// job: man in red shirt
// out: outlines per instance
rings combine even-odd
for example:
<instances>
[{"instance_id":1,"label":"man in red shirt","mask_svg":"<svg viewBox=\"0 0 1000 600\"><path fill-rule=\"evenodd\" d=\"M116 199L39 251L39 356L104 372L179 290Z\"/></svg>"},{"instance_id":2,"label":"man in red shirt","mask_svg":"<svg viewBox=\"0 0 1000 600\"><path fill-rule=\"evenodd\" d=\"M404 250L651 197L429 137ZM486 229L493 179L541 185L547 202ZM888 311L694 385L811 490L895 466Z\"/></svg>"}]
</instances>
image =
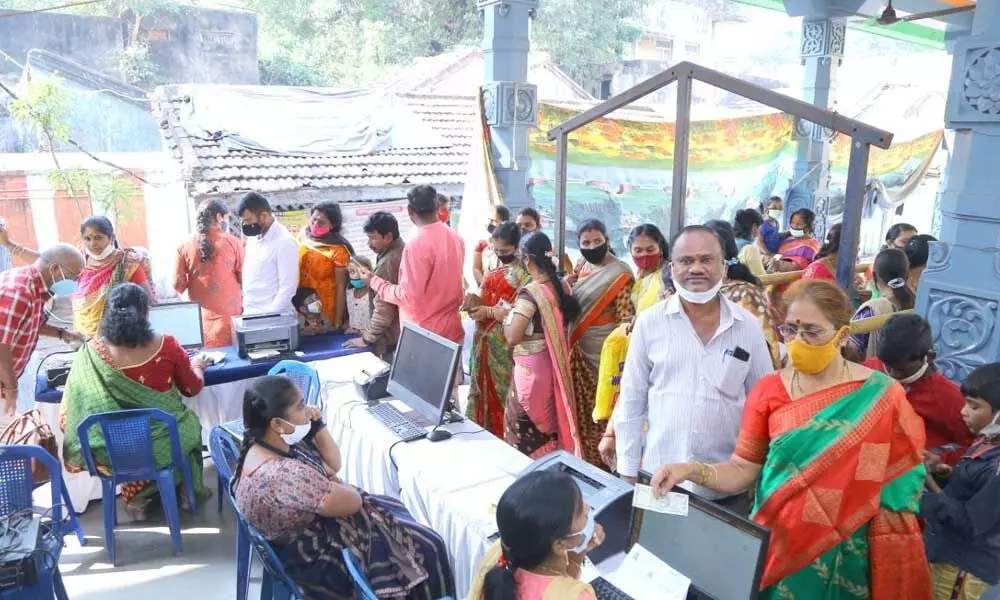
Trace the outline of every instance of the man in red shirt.
<instances>
[{"instance_id":1,"label":"man in red shirt","mask_svg":"<svg viewBox=\"0 0 1000 600\"><path fill-rule=\"evenodd\" d=\"M34 264L9 270L0 275L0 393L3 397L2 414L11 415L17 410L17 381L28 362L40 335L56 337L62 340L71 339L82 340L82 336L45 324L44 305L54 295L68 295L75 291L77 280L85 265L84 256L71 245L60 244L42 253Z\"/></svg>"},{"instance_id":2,"label":"man in red shirt","mask_svg":"<svg viewBox=\"0 0 1000 600\"><path fill-rule=\"evenodd\" d=\"M930 466L942 463L954 466L963 455L974 437L960 415L966 401L959 387L936 370L933 365L934 355L930 325L924 318L915 314L901 314L893 317L884 325L877 351L877 357L864 362L866 367L885 372L903 384L912 407L924 419L926 434L926 456Z\"/></svg>"}]
</instances>

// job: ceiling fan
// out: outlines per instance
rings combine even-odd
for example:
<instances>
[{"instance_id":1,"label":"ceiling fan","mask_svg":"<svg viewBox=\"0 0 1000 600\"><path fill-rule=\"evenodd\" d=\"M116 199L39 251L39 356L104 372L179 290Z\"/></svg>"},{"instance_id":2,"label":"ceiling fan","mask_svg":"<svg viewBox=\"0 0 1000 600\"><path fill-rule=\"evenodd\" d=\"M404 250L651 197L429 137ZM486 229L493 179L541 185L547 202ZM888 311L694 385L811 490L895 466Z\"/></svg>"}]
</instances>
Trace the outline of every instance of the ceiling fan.
<instances>
[{"instance_id":1,"label":"ceiling fan","mask_svg":"<svg viewBox=\"0 0 1000 600\"><path fill-rule=\"evenodd\" d=\"M932 19L960 13L972 11L975 9L975 5L948 8L939 10L920 13L916 13L903 16L899 16L892 4L892 0L888 0L885 8L878 17L856 13L856 16L864 17L879 25L888 26L903 22L910 22L928 19Z\"/></svg>"}]
</instances>

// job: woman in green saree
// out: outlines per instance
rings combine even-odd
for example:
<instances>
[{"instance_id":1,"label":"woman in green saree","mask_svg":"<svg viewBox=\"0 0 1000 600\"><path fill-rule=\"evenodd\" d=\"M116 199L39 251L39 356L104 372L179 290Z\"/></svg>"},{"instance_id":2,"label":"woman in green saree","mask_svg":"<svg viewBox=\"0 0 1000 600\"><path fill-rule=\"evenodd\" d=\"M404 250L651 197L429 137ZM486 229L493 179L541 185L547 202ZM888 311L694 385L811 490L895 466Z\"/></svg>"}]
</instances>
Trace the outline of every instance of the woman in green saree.
<instances>
[{"instance_id":1,"label":"woman in green saree","mask_svg":"<svg viewBox=\"0 0 1000 600\"><path fill-rule=\"evenodd\" d=\"M99 334L79 351L73 363L65 388L61 405L61 426L64 432L63 457L68 472L81 472L87 470L76 427L91 414L121 410L155 408L163 410L176 417L182 450L192 465L196 497L204 500L205 492L202 478L201 427L198 417L182 403L181 395L191 397L200 392L204 384L204 368L208 365L203 358L189 359L185 351L172 336L153 333L148 320L149 299L142 287L131 283L123 283L110 291ZM135 520L143 520L149 503L157 494L157 486L145 481L122 485L122 495L129 513ZM170 440L165 425L154 421L152 425L153 451L158 467L164 467L172 461ZM93 427L88 438L97 468L110 475L110 461L100 428ZM180 472L174 472L177 484L181 483Z\"/></svg>"},{"instance_id":2,"label":"woman in green saree","mask_svg":"<svg viewBox=\"0 0 1000 600\"><path fill-rule=\"evenodd\" d=\"M787 319L780 329L788 347L792 367L761 379L747 399L739 440L731 460L718 464L686 463L661 467L651 483L660 495L686 479L721 492L736 493L757 482L753 519L772 531L761 587L763 600L931 600L929 569L916 516L926 473L922 460L925 436L922 422L907 401L902 387L885 375L846 361L839 355L848 338L851 307L847 297L834 283L819 280L799 281L786 293Z\"/></svg>"}]
</instances>

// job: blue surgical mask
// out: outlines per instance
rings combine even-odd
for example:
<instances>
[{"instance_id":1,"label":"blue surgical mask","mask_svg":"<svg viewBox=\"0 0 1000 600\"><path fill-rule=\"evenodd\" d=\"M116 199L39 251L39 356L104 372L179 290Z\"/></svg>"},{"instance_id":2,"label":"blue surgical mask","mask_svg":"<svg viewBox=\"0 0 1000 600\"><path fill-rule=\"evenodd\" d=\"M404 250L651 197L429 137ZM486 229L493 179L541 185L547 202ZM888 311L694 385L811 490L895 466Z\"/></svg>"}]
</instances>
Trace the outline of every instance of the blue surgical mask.
<instances>
[{"instance_id":1,"label":"blue surgical mask","mask_svg":"<svg viewBox=\"0 0 1000 600\"><path fill-rule=\"evenodd\" d=\"M222 221L220 225L220 229L222 233L228 233L230 228L229 222L224 220L225 221Z\"/></svg>"},{"instance_id":2,"label":"blue surgical mask","mask_svg":"<svg viewBox=\"0 0 1000 600\"><path fill-rule=\"evenodd\" d=\"M364 281L360 279L350 279L350 285L355 289L362 289L366 287Z\"/></svg>"},{"instance_id":3,"label":"blue surgical mask","mask_svg":"<svg viewBox=\"0 0 1000 600\"><path fill-rule=\"evenodd\" d=\"M582 530L567 537L574 537L578 535L583 535L583 540L575 547L570 549L569 551L578 554L584 552L590 544L594 534L595 527L594 510L589 510L587 517L587 522Z\"/></svg>"},{"instance_id":4,"label":"blue surgical mask","mask_svg":"<svg viewBox=\"0 0 1000 600\"><path fill-rule=\"evenodd\" d=\"M78 281L67 278L61 266L57 265L59 270L61 279L52 284L49 289L50 294L54 296L70 296L78 289Z\"/></svg>"}]
</instances>

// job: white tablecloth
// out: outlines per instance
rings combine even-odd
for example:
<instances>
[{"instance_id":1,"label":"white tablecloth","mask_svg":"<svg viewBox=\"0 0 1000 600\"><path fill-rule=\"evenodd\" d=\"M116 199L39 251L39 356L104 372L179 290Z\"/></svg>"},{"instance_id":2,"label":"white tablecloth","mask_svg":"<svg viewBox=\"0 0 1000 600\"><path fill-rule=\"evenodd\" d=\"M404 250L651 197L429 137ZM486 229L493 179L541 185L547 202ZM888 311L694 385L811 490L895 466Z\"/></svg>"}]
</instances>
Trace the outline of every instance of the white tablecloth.
<instances>
[{"instance_id":1,"label":"white tablecloth","mask_svg":"<svg viewBox=\"0 0 1000 600\"><path fill-rule=\"evenodd\" d=\"M328 428L340 447L344 462L343 479L369 492L399 498L418 521L431 527L443 537L448 548L455 574L458 598L465 598L480 560L491 543L488 538L496 532L494 509L500 496L520 471L530 464L530 459L473 423L468 421L446 426L455 435L449 440L433 443L426 440L404 443L366 411L353 383L353 375L372 362L371 354L359 354L315 363L323 387Z\"/></svg>"}]
</instances>

